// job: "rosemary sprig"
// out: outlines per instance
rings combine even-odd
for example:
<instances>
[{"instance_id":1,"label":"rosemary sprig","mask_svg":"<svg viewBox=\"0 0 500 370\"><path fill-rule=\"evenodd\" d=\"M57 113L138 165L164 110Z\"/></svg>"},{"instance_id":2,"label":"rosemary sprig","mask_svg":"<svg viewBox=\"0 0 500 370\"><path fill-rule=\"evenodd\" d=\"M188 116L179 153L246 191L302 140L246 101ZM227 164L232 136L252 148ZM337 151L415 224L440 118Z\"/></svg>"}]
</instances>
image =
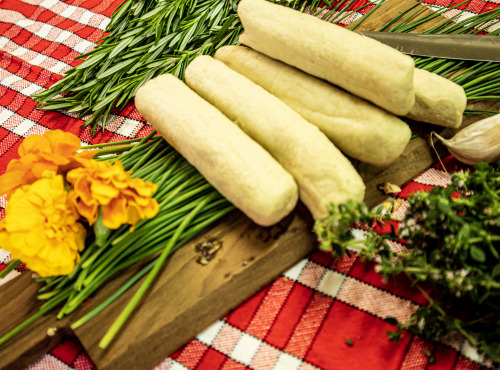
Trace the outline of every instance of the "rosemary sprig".
<instances>
[{"instance_id":1,"label":"rosemary sprig","mask_svg":"<svg viewBox=\"0 0 500 370\"><path fill-rule=\"evenodd\" d=\"M86 120L83 126L91 126L93 134L99 122L103 128L112 112L117 112L124 108L140 87L150 79L160 74L169 73L182 77L186 67L192 59L201 54L210 54L223 45L236 43L241 29L231 1L209 0L198 1L186 0L163 1L147 0L125 0L113 14L105 32L110 32L94 50L79 57L85 61L67 72L61 80L50 88L34 96L41 109L49 110L60 109L73 113Z\"/></svg>"},{"instance_id":2,"label":"rosemary sprig","mask_svg":"<svg viewBox=\"0 0 500 370\"><path fill-rule=\"evenodd\" d=\"M153 77L162 74L171 73L183 79L185 67L196 57L202 54L212 54L223 45L236 44L242 28L236 12L236 2L227 0L203 0L199 1L187 0L160 1L152 0L125 0L113 14L110 23L104 32L110 32L95 49L77 58L84 62L68 71L63 78L48 89L33 96L41 110L64 110L70 113L77 113L78 117L85 120L83 126L90 126L92 135L100 124L102 131L112 114L120 112L133 97L139 88ZM320 0L288 0L280 1L270 0L303 12L308 7L315 10L320 4ZM359 9L349 9L354 2L342 0L333 9L340 9L336 17L338 22ZM331 5L334 1L325 3Z\"/></svg>"}]
</instances>

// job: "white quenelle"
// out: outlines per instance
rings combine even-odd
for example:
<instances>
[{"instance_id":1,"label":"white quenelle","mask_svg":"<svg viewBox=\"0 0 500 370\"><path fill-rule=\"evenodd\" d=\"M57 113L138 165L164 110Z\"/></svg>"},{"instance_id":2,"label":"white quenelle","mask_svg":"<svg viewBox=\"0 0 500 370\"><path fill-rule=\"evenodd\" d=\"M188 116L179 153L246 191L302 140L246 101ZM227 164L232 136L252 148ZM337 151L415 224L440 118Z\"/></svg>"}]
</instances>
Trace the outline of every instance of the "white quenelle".
<instances>
[{"instance_id":1,"label":"white quenelle","mask_svg":"<svg viewBox=\"0 0 500 370\"><path fill-rule=\"evenodd\" d=\"M241 0L238 6L238 14L245 30L240 37L240 42L275 59L282 61L317 77L324 79L397 115L404 115L409 112L415 101L413 82L415 64L412 58L382 43L349 30L322 20L314 16L263 0Z\"/></svg>"},{"instance_id":2,"label":"white quenelle","mask_svg":"<svg viewBox=\"0 0 500 370\"><path fill-rule=\"evenodd\" d=\"M416 68L414 77L415 99L415 104L406 116L417 121L429 123L446 127L458 128L462 124L463 115L467 102L467 97L463 87L440 75Z\"/></svg>"},{"instance_id":3,"label":"white quenelle","mask_svg":"<svg viewBox=\"0 0 500 370\"><path fill-rule=\"evenodd\" d=\"M247 135L216 108L203 99L177 78L167 73L152 79L139 89L135 97L135 103L138 110L149 123L178 151L225 197L257 224L268 227L278 222L293 210L298 200L298 189L293 177L264 149Z\"/></svg>"},{"instance_id":4,"label":"white quenelle","mask_svg":"<svg viewBox=\"0 0 500 370\"><path fill-rule=\"evenodd\" d=\"M283 102L247 78L231 69L222 62L208 56L200 56L189 64L185 73L186 83L199 94L219 109L238 126L267 150L293 175L298 185L300 198L310 211L316 220L328 216L328 205L342 203L350 200L363 201L365 186L361 178L350 162L317 127L308 122Z\"/></svg>"},{"instance_id":5,"label":"white quenelle","mask_svg":"<svg viewBox=\"0 0 500 370\"><path fill-rule=\"evenodd\" d=\"M247 47L241 46L225 46L216 51L215 58L223 62L232 69L245 76L277 97L322 131L341 151L355 159L378 166L387 166L400 156L411 138L411 131L407 124L392 114L329 83Z\"/></svg>"}]
</instances>

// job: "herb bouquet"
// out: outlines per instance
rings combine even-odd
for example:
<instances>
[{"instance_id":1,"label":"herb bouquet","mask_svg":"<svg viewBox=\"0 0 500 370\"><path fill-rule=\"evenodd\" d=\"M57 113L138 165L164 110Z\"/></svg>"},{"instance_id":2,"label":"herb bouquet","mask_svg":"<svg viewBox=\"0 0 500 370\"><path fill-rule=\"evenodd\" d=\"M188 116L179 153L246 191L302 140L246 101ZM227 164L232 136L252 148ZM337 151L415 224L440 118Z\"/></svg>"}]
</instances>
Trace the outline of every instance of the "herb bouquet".
<instances>
[{"instance_id":1,"label":"herb bouquet","mask_svg":"<svg viewBox=\"0 0 500 370\"><path fill-rule=\"evenodd\" d=\"M419 308L407 322L398 322L394 317L387 320L397 326L397 331L389 334L390 340L398 340L405 329L431 340L442 340L455 334L461 335L497 366L500 362L500 165L482 162L476 165L474 171L457 173L452 176L450 185L445 188L437 187L430 191L412 194L408 200L409 205L404 220L393 220L383 206L372 210L365 205L353 202L330 208L330 217L315 224L315 231L320 241L320 249L331 252L336 258L355 250L364 259L377 261L376 270L386 278L404 273L413 281L428 301L428 305ZM392 232L379 235L372 227L388 223L392 226ZM361 240L350 231L352 225L364 228L366 238ZM405 251L396 250L393 246L393 240L405 244Z\"/></svg>"}]
</instances>

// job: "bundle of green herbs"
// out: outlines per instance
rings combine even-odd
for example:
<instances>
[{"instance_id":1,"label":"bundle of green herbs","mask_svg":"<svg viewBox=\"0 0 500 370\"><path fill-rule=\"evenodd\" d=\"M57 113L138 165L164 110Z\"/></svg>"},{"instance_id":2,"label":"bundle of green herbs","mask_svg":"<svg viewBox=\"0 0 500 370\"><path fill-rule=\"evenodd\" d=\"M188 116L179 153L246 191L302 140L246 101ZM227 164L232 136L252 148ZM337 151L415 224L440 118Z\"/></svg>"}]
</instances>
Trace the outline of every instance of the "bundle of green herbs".
<instances>
[{"instance_id":1,"label":"bundle of green herbs","mask_svg":"<svg viewBox=\"0 0 500 370\"><path fill-rule=\"evenodd\" d=\"M101 311L146 275L145 279L129 303L103 339L100 345L104 348L109 344L152 283L169 255L207 227L235 208L207 182L204 177L163 139L153 132L148 137L109 144L100 144L82 147L87 150L98 150L94 159L112 162L120 161L125 169L132 172L132 177L155 183L158 188L153 197L159 203L159 212L154 218L141 220L132 231L127 224L115 230L107 229L99 219L89 231L81 258L70 274L36 279L41 285L37 299L45 301L37 313L0 338L0 346L7 341L39 317L58 308L57 318L69 315L119 272L138 264L141 266L136 274L127 282L92 311L71 325L73 329L81 326ZM13 259L0 274L0 278L4 277L21 262Z\"/></svg>"},{"instance_id":2,"label":"bundle of green herbs","mask_svg":"<svg viewBox=\"0 0 500 370\"><path fill-rule=\"evenodd\" d=\"M392 232L380 235L373 230L374 225L394 221L384 208L369 209L365 204L352 202L331 208L329 218L315 223L315 231L319 239L321 250L330 251L337 258L356 250L363 260L377 260L376 270L386 278L404 273L410 277L428 300L428 305L420 307L407 322L399 322L392 318L387 321L397 325L397 330L389 335L391 340L399 339L405 329L431 340L439 340L458 332L483 354L495 363L500 365L500 165L483 163L476 164L473 171L452 174L451 185L445 188L437 187L428 192L414 193L408 200L409 206L404 219L399 223L392 222ZM366 239L357 239L350 228L354 225L365 225ZM395 252L391 247L391 241L406 243L407 251Z\"/></svg>"}]
</instances>

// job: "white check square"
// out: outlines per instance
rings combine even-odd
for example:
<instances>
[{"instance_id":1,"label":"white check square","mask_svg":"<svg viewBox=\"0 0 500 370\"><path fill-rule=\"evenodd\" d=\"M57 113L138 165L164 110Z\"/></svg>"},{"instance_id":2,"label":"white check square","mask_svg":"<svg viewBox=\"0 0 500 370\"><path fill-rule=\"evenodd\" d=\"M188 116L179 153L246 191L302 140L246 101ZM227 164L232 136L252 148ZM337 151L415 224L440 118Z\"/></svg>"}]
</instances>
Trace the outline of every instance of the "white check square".
<instances>
[{"instance_id":1,"label":"white check square","mask_svg":"<svg viewBox=\"0 0 500 370\"><path fill-rule=\"evenodd\" d=\"M275 370L290 370L299 369L302 363L301 360L287 353L282 352L284 353L281 353L275 364L273 368Z\"/></svg>"},{"instance_id":2,"label":"white check square","mask_svg":"<svg viewBox=\"0 0 500 370\"><path fill-rule=\"evenodd\" d=\"M238 342L231 352L230 357L237 361L249 366L253 357L254 357L258 350L262 342L258 339L246 333L243 333Z\"/></svg>"}]
</instances>

